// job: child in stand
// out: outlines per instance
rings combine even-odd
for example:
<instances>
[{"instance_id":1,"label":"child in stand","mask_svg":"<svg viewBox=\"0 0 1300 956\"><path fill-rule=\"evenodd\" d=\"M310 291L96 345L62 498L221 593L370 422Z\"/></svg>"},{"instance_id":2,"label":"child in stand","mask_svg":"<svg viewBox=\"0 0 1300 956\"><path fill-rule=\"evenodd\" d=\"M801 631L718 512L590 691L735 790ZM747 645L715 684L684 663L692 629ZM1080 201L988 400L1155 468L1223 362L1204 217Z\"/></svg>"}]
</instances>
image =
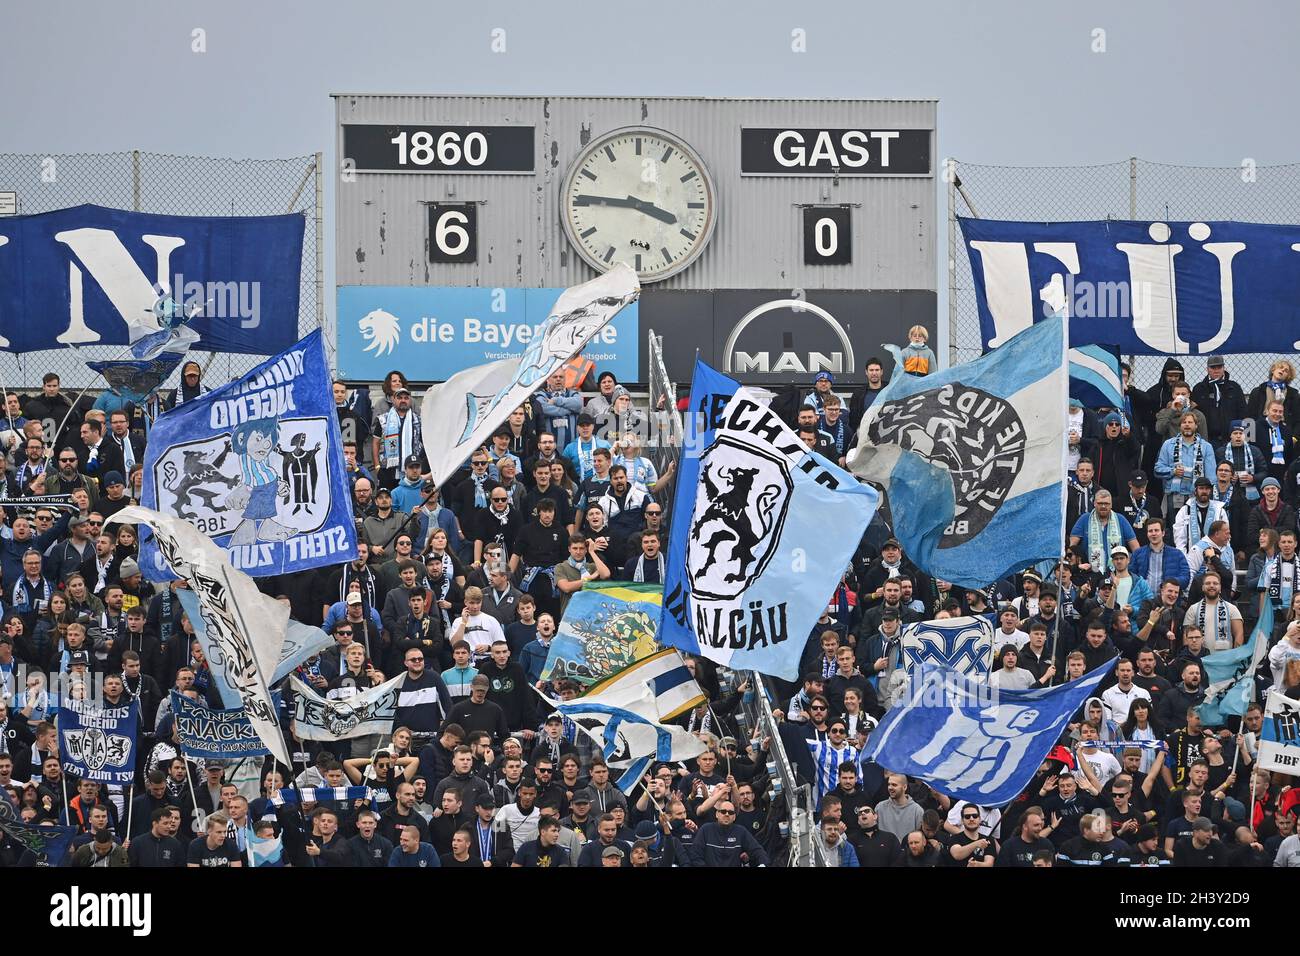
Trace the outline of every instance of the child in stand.
<instances>
[{"instance_id":1,"label":"child in stand","mask_svg":"<svg viewBox=\"0 0 1300 956\"><path fill-rule=\"evenodd\" d=\"M931 373L936 367L936 356L928 346L928 332L922 325L915 325L909 329L909 345L902 350L903 370L910 375L925 376Z\"/></svg>"}]
</instances>

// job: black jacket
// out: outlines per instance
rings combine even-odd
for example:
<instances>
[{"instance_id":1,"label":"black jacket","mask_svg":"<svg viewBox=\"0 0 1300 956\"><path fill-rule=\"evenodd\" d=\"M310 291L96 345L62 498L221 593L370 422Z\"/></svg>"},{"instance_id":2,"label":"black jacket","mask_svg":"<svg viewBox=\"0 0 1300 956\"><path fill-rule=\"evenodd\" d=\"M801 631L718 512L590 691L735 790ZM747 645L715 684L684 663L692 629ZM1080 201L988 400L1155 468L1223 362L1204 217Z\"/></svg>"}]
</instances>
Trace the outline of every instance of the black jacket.
<instances>
[{"instance_id":1,"label":"black jacket","mask_svg":"<svg viewBox=\"0 0 1300 956\"><path fill-rule=\"evenodd\" d=\"M1205 436L1213 443L1225 442L1229 435L1229 422L1247 417L1247 402L1239 384L1231 380L1227 371L1217 383L1207 376L1192 389L1192 399L1205 416L1209 434Z\"/></svg>"}]
</instances>

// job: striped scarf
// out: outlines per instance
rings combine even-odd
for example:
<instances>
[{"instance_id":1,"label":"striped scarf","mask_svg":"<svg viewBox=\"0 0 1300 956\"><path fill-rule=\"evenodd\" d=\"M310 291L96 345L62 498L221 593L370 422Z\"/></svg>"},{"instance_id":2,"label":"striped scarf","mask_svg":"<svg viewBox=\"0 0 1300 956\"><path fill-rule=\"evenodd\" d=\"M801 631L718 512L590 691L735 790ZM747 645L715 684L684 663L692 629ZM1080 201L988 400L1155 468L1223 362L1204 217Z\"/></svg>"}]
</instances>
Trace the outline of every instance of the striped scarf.
<instances>
[{"instance_id":1,"label":"striped scarf","mask_svg":"<svg viewBox=\"0 0 1300 956\"><path fill-rule=\"evenodd\" d=\"M1088 516L1088 555L1093 568L1109 570L1111 566L1110 552L1117 546L1123 546L1118 517L1113 511L1105 526L1105 541L1102 540L1102 526L1094 510Z\"/></svg>"},{"instance_id":2,"label":"striped scarf","mask_svg":"<svg viewBox=\"0 0 1300 956\"><path fill-rule=\"evenodd\" d=\"M637 560L634 570L633 579L633 583L644 583L645 579L645 564L646 558L644 554ZM661 553L656 560L656 564L658 571L657 581L661 584L664 580L665 569L664 564L664 557Z\"/></svg>"},{"instance_id":3,"label":"striped scarf","mask_svg":"<svg viewBox=\"0 0 1300 956\"><path fill-rule=\"evenodd\" d=\"M422 450L422 437L419 419L414 410L409 410L405 416L400 416L395 407L389 409L382 418L381 453L381 466L385 468L400 468L405 458L411 455L419 455Z\"/></svg>"},{"instance_id":4,"label":"striped scarf","mask_svg":"<svg viewBox=\"0 0 1300 956\"><path fill-rule=\"evenodd\" d=\"M347 787L332 787L298 788L276 790L269 799L273 806L299 806L303 803L319 803L329 801L342 801L349 802L361 799L370 801L372 809L377 807L376 791L369 786L351 786Z\"/></svg>"}]
</instances>

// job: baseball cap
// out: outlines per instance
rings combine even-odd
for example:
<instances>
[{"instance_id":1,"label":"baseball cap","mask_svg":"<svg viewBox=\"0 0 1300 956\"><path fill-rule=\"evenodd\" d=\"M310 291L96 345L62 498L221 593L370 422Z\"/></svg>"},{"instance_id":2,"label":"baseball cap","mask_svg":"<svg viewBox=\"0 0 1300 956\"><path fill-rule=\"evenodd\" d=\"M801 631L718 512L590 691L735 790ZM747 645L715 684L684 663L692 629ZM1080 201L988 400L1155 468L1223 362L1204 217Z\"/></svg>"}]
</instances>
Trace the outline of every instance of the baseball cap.
<instances>
[{"instance_id":1,"label":"baseball cap","mask_svg":"<svg viewBox=\"0 0 1300 956\"><path fill-rule=\"evenodd\" d=\"M391 497L391 490L387 488L381 487L374 493L374 497L377 499L381 497Z\"/></svg>"},{"instance_id":2,"label":"baseball cap","mask_svg":"<svg viewBox=\"0 0 1300 956\"><path fill-rule=\"evenodd\" d=\"M563 716L558 712L552 712L545 718L545 723L563 723Z\"/></svg>"},{"instance_id":3,"label":"baseball cap","mask_svg":"<svg viewBox=\"0 0 1300 956\"><path fill-rule=\"evenodd\" d=\"M576 422L577 426L590 425L595 425L595 418L589 414L583 413L578 416Z\"/></svg>"},{"instance_id":4,"label":"baseball cap","mask_svg":"<svg viewBox=\"0 0 1300 956\"><path fill-rule=\"evenodd\" d=\"M882 550L889 548L897 548L901 549L901 545L897 539L891 537L884 542L881 547Z\"/></svg>"},{"instance_id":5,"label":"baseball cap","mask_svg":"<svg viewBox=\"0 0 1300 956\"><path fill-rule=\"evenodd\" d=\"M576 790L570 800L570 804L585 803L591 803L595 800L591 789L587 788Z\"/></svg>"},{"instance_id":6,"label":"baseball cap","mask_svg":"<svg viewBox=\"0 0 1300 956\"><path fill-rule=\"evenodd\" d=\"M410 395L410 390L405 386L400 386L394 390L393 395L396 396L401 394L405 394Z\"/></svg>"},{"instance_id":7,"label":"baseball cap","mask_svg":"<svg viewBox=\"0 0 1300 956\"><path fill-rule=\"evenodd\" d=\"M1137 843L1156 838L1158 834L1156 827L1148 823L1140 826L1134 835L1134 841Z\"/></svg>"},{"instance_id":8,"label":"baseball cap","mask_svg":"<svg viewBox=\"0 0 1300 956\"><path fill-rule=\"evenodd\" d=\"M898 611L896 609L888 608L882 612L881 617L882 621L887 620L898 620L900 616Z\"/></svg>"},{"instance_id":9,"label":"baseball cap","mask_svg":"<svg viewBox=\"0 0 1300 956\"><path fill-rule=\"evenodd\" d=\"M80 650L72 652L69 656L69 667L78 665L89 666L89 656L86 651Z\"/></svg>"},{"instance_id":10,"label":"baseball cap","mask_svg":"<svg viewBox=\"0 0 1300 956\"><path fill-rule=\"evenodd\" d=\"M496 805L495 797L489 792L479 793L475 801L475 807L495 809Z\"/></svg>"},{"instance_id":11,"label":"baseball cap","mask_svg":"<svg viewBox=\"0 0 1300 956\"><path fill-rule=\"evenodd\" d=\"M404 460L405 467L419 467L422 463L420 458L416 455L410 455Z\"/></svg>"},{"instance_id":12,"label":"baseball cap","mask_svg":"<svg viewBox=\"0 0 1300 956\"><path fill-rule=\"evenodd\" d=\"M1134 485L1139 487L1144 486L1148 483L1148 479L1144 472L1136 471L1130 475L1129 482Z\"/></svg>"},{"instance_id":13,"label":"baseball cap","mask_svg":"<svg viewBox=\"0 0 1300 956\"><path fill-rule=\"evenodd\" d=\"M362 604L363 602L362 598L359 592L350 592L346 599L346 603L350 605L357 604Z\"/></svg>"},{"instance_id":14,"label":"baseball cap","mask_svg":"<svg viewBox=\"0 0 1300 956\"><path fill-rule=\"evenodd\" d=\"M1230 431L1244 430L1244 421L1237 419L1230 421Z\"/></svg>"},{"instance_id":15,"label":"baseball cap","mask_svg":"<svg viewBox=\"0 0 1300 956\"><path fill-rule=\"evenodd\" d=\"M1111 555L1122 554L1126 555L1129 553L1127 548L1122 545L1117 545L1112 548L1110 552Z\"/></svg>"},{"instance_id":16,"label":"baseball cap","mask_svg":"<svg viewBox=\"0 0 1300 956\"><path fill-rule=\"evenodd\" d=\"M617 858L622 859L624 856L622 849L616 846L612 846L605 847L601 854L603 858Z\"/></svg>"},{"instance_id":17,"label":"baseball cap","mask_svg":"<svg viewBox=\"0 0 1300 956\"><path fill-rule=\"evenodd\" d=\"M1215 354L1208 357L1207 362L1207 367L1223 367L1225 364L1224 356Z\"/></svg>"},{"instance_id":18,"label":"baseball cap","mask_svg":"<svg viewBox=\"0 0 1300 956\"><path fill-rule=\"evenodd\" d=\"M123 560L119 568L119 577L122 579L130 578L141 573L140 567L135 559L127 557Z\"/></svg>"},{"instance_id":19,"label":"baseball cap","mask_svg":"<svg viewBox=\"0 0 1300 956\"><path fill-rule=\"evenodd\" d=\"M121 485L125 483L123 477L120 472L114 471L105 473L103 483L106 488L116 485Z\"/></svg>"},{"instance_id":20,"label":"baseball cap","mask_svg":"<svg viewBox=\"0 0 1300 956\"><path fill-rule=\"evenodd\" d=\"M432 480L427 480L421 485L421 490L427 493L436 491L438 487L437 483Z\"/></svg>"},{"instance_id":21,"label":"baseball cap","mask_svg":"<svg viewBox=\"0 0 1300 956\"><path fill-rule=\"evenodd\" d=\"M1074 408L1080 408L1084 405L1081 400L1073 396L1069 397L1069 407Z\"/></svg>"},{"instance_id":22,"label":"baseball cap","mask_svg":"<svg viewBox=\"0 0 1300 956\"><path fill-rule=\"evenodd\" d=\"M68 523L68 527L71 528L79 527L88 523L88 519L86 516L78 514L73 516Z\"/></svg>"},{"instance_id":23,"label":"baseball cap","mask_svg":"<svg viewBox=\"0 0 1300 956\"><path fill-rule=\"evenodd\" d=\"M720 746L724 747L730 746L735 747L737 744L736 738L729 736L721 737Z\"/></svg>"}]
</instances>

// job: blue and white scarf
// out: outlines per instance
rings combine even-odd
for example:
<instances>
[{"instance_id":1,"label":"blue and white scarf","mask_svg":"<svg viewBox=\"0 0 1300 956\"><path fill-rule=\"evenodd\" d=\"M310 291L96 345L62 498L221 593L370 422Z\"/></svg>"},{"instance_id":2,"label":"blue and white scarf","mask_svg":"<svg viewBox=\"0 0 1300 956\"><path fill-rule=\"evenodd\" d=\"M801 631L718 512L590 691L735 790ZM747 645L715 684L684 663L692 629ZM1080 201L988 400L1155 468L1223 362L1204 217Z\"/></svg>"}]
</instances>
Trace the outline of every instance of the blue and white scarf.
<instances>
[{"instance_id":1,"label":"blue and white scarf","mask_svg":"<svg viewBox=\"0 0 1300 956\"><path fill-rule=\"evenodd\" d=\"M1285 445L1282 437L1280 425L1269 423L1271 464L1277 465L1281 465L1285 463Z\"/></svg>"},{"instance_id":2,"label":"blue and white scarf","mask_svg":"<svg viewBox=\"0 0 1300 956\"><path fill-rule=\"evenodd\" d=\"M269 799L273 806L296 806L310 802L319 803L329 801L344 801L349 802L361 799L370 801L372 809L377 806L376 791L369 786L351 786L347 787L287 788L275 791Z\"/></svg>"},{"instance_id":3,"label":"blue and white scarf","mask_svg":"<svg viewBox=\"0 0 1300 956\"><path fill-rule=\"evenodd\" d=\"M1121 538L1121 532L1118 516L1112 511L1105 527L1105 542L1102 541L1102 527L1095 510L1089 513L1088 524L1088 549L1089 559L1093 568L1109 570L1111 566L1110 553L1116 546L1123 547L1124 543Z\"/></svg>"},{"instance_id":4,"label":"blue and white scarf","mask_svg":"<svg viewBox=\"0 0 1300 956\"><path fill-rule=\"evenodd\" d=\"M534 566L528 568L520 582L519 589L526 593L538 576L544 576L550 579L552 587L552 597L556 596L560 593L556 581L554 568L549 566Z\"/></svg>"},{"instance_id":5,"label":"blue and white scarf","mask_svg":"<svg viewBox=\"0 0 1300 956\"><path fill-rule=\"evenodd\" d=\"M403 418L395 408L390 408L382 418L381 455L383 468L400 468L405 458L411 455L419 455L422 451L422 438L420 421L414 410L409 410Z\"/></svg>"}]
</instances>

